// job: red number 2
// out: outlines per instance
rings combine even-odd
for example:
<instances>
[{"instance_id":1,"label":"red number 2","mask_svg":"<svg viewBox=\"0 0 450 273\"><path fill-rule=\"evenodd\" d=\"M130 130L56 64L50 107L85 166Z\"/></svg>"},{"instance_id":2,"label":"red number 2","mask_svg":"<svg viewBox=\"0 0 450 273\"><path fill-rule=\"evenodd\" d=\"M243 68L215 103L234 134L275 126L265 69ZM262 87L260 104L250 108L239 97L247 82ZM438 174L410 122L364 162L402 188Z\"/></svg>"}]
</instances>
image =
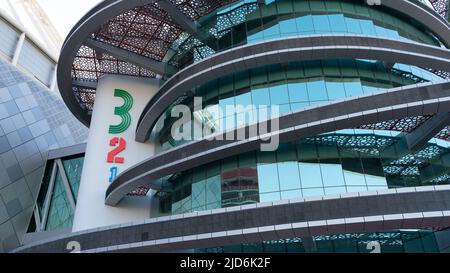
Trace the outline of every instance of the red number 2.
<instances>
[{"instance_id":1,"label":"red number 2","mask_svg":"<svg viewBox=\"0 0 450 273\"><path fill-rule=\"evenodd\" d=\"M117 147L108 153L107 161L108 163L112 163L123 164L124 162L124 158L122 157L117 157L117 155L124 151L126 148L126 141L122 138L115 137L110 140L110 146L113 147Z\"/></svg>"}]
</instances>

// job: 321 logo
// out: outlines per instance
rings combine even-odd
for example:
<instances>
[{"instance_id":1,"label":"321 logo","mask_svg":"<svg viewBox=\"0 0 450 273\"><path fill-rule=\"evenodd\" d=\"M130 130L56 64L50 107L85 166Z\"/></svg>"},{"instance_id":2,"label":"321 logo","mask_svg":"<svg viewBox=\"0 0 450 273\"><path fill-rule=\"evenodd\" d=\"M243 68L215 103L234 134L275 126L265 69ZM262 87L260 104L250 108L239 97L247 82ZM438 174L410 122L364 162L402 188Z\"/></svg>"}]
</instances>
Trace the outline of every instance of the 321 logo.
<instances>
[{"instance_id":1,"label":"321 logo","mask_svg":"<svg viewBox=\"0 0 450 273\"><path fill-rule=\"evenodd\" d=\"M114 97L122 98L124 102L122 106L116 107L115 106L114 115L120 117L121 121L119 124L109 126L109 134L115 135L120 134L126 131L131 125L131 116L129 112L133 106L133 98L127 91L120 89L115 89L114 93ZM119 154L126 150L127 142L125 138L115 136L109 140L109 146L113 148L107 155L107 163L116 164L125 164L125 158ZM118 166L112 166L109 170L110 175L109 180L110 183L115 179L118 173Z\"/></svg>"}]
</instances>

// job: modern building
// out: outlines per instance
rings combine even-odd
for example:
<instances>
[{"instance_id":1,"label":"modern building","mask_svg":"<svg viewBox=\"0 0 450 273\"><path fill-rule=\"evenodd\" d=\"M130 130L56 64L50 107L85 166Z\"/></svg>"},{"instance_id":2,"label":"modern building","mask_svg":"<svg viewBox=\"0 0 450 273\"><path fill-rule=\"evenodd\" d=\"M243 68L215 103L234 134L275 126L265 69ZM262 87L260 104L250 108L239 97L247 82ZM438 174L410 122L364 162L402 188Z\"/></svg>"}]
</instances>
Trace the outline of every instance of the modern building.
<instances>
[{"instance_id":1,"label":"modern building","mask_svg":"<svg viewBox=\"0 0 450 273\"><path fill-rule=\"evenodd\" d=\"M64 104L60 95L56 88L56 57L43 43L14 19L0 9L0 32L1 36L0 45L0 252L6 252L18 247L23 244L34 206L40 188L48 150L68 146L86 141L88 129L76 120Z\"/></svg>"},{"instance_id":2,"label":"modern building","mask_svg":"<svg viewBox=\"0 0 450 273\"><path fill-rule=\"evenodd\" d=\"M64 42L57 69L58 87L64 102L77 119L91 129L86 145L52 152L26 243L14 252L357 252L450 252L450 240L450 34L446 1L390 0L227 0L104 0L79 21ZM181 121L173 115L177 108L187 110L189 118L178 132L188 137L179 140L172 129ZM231 106L255 106L223 115L216 113ZM280 142L276 150L262 149L272 139ZM280 115L267 117L261 114L267 109ZM55 198L59 207L50 205Z\"/></svg>"}]
</instances>

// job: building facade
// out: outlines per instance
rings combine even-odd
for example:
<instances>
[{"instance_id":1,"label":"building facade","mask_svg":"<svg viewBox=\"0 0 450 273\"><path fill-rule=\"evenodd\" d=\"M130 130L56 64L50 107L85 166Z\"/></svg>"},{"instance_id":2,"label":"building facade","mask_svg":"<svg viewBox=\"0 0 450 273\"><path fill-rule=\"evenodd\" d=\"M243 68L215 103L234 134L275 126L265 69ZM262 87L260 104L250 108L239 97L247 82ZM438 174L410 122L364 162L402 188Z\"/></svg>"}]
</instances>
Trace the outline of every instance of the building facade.
<instances>
[{"instance_id":1,"label":"building facade","mask_svg":"<svg viewBox=\"0 0 450 273\"><path fill-rule=\"evenodd\" d=\"M64 43L58 67L58 85L65 103L79 121L90 127L82 170L77 167L76 181L78 194L65 202L72 207L63 228L72 227L71 232L24 245L16 252L172 252L176 251L219 252L450 252L450 113L450 61L450 25L447 20L447 4L442 1L390 0L375 1L343 0L141 1L103 1L79 21ZM192 117L182 124L184 139L177 139L172 128L181 121L172 113L181 107ZM264 150L267 139L279 142L275 150ZM235 139L243 131L247 137ZM256 129L258 136L249 135Z\"/></svg>"},{"instance_id":2,"label":"building facade","mask_svg":"<svg viewBox=\"0 0 450 273\"><path fill-rule=\"evenodd\" d=\"M55 88L56 84L55 70L56 62L54 58L34 40L32 36L5 14L1 13L0 22L0 31L2 38L0 42L0 197L0 252L7 252L23 244L25 235L31 218L33 214L33 208L40 188L48 150L71 145L85 141L87 137L87 129L70 114Z\"/></svg>"}]
</instances>

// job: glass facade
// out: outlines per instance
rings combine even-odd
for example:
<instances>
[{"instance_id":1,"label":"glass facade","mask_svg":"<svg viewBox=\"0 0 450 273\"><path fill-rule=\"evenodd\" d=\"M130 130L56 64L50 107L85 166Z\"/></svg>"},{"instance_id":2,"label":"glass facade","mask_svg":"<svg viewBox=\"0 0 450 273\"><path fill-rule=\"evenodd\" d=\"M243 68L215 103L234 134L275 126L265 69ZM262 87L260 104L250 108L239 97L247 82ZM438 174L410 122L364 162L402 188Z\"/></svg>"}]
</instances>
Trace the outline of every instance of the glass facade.
<instances>
[{"instance_id":1,"label":"glass facade","mask_svg":"<svg viewBox=\"0 0 450 273\"><path fill-rule=\"evenodd\" d=\"M211 37L208 41L201 41L185 32L172 46L177 52L170 60L170 63L178 67L183 67L220 52L237 46L275 39L317 34L349 34L366 35L393 39L414 41L434 45L440 45L439 41L423 26L411 19L387 9L371 6L353 1L321 0L308 0L302 1L288 0L266 1L264 5L258 5L257 0L245 0L218 10L215 14L201 19L202 31Z\"/></svg>"},{"instance_id":2,"label":"glass facade","mask_svg":"<svg viewBox=\"0 0 450 273\"><path fill-rule=\"evenodd\" d=\"M74 214L70 206L70 202L69 202L60 171L58 170L56 174L56 178L53 190L48 213L48 218L46 224L45 230L52 230L66 228L71 228Z\"/></svg>"},{"instance_id":3,"label":"glass facade","mask_svg":"<svg viewBox=\"0 0 450 273\"><path fill-rule=\"evenodd\" d=\"M204 84L194 90L194 96L201 97L204 109L198 110L194 109L193 95L179 99L176 104L188 105L195 118L199 122L191 124L192 139L205 137L202 126L198 126L198 123L213 129L209 132L218 132L232 129L244 124L249 124L266 119L270 115L259 116L261 108L266 108L269 113L271 106L278 106L281 115L296 111L306 107L320 104L345 98L384 91L391 88L424 82L434 81L443 79L428 71L410 65L396 64L391 68L386 67L383 63L367 60L346 60L310 61L268 66L241 72L223 77ZM157 136L157 153L187 142L185 140L175 141L172 137L171 132L172 126L178 118L171 118L173 104L159 120L158 125L154 131ZM235 108L234 112L227 112L228 107ZM248 108L254 105L254 109Z\"/></svg>"},{"instance_id":4,"label":"glass facade","mask_svg":"<svg viewBox=\"0 0 450 273\"><path fill-rule=\"evenodd\" d=\"M392 125L388 131L355 129L344 130L306 138L290 143L283 143L276 152L249 152L164 178L165 185L170 185L158 193L160 201L160 215L175 214L255 203L350 192L360 192L393 188L445 184L450 183L449 166L444 156L449 152L447 142L432 140L418 151L409 150L403 134ZM172 149L193 140L175 140L172 135L172 127L179 118L171 116L175 105L187 105L193 114L194 122L183 125L191 127L191 139L198 140L211 134L268 119L272 106L278 106L280 116L305 108L347 98L385 91L390 89L419 83L440 81L442 78L424 68L397 63L390 64L375 60L353 59L328 59L323 60L300 61L259 67L221 76L216 79L201 84L173 103L160 118L154 129L157 153ZM240 45L314 34L358 34L441 46L440 41L424 26L391 10L353 1L313 0L298 1L280 0L259 4L255 1L241 1L216 11L214 15L199 19L204 31L215 39L200 41L188 35L182 35L175 44L177 52L169 61L179 67L184 67L214 54ZM196 108L194 97L201 97L203 110ZM427 117L411 117L406 121L414 124ZM258 110L267 108L268 116L262 116Z\"/></svg>"},{"instance_id":5,"label":"glass facade","mask_svg":"<svg viewBox=\"0 0 450 273\"><path fill-rule=\"evenodd\" d=\"M160 214L178 214L262 202L266 202L313 196L318 196L351 192L362 192L395 188L450 184L450 163L446 158L450 151L448 144L444 141L432 141L420 150L415 152L408 150L404 137L394 132L362 130L345 130L307 138L291 143L283 143L276 152L262 152L258 151L246 153L174 175L167 180L172 186L171 190L160 195Z\"/></svg>"},{"instance_id":6,"label":"glass facade","mask_svg":"<svg viewBox=\"0 0 450 273\"><path fill-rule=\"evenodd\" d=\"M84 157L79 157L71 159L66 159L62 160L65 172L67 175L71 189L73 197L76 201L80 184L84 160Z\"/></svg>"},{"instance_id":7,"label":"glass facade","mask_svg":"<svg viewBox=\"0 0 450 273\"><path fill-rule=\"evenodd\" d=\"M30 227L34 225L35 229L29 228L30 232L56 230L71 228L73 222L74 212L70 200L71 198L76 203L80 183L84 160L84 155L77 155L48 161L35 209L38 210L39 221L42 225L38 227L35 219L30 222ZM61 169L58 163L60 159L63 169ZM65 179L67 179L69 191L65 184Z\"/></svg>"},{"instance_id":8,"label":"glass facade","mask_svg":"<svg viewBox=\"0 0 450 273\"><path fill-rule=\"evenodd\" d=\"M439 252L439 248L434 233L430 231L393 231L391 232L362 233L331 235L333 236L315 236L311 238L294 238L282 240L267 241L259 243L236 245L202 249L196 249L194 253L435 253Z\"/></svg>"}]
</instances>

